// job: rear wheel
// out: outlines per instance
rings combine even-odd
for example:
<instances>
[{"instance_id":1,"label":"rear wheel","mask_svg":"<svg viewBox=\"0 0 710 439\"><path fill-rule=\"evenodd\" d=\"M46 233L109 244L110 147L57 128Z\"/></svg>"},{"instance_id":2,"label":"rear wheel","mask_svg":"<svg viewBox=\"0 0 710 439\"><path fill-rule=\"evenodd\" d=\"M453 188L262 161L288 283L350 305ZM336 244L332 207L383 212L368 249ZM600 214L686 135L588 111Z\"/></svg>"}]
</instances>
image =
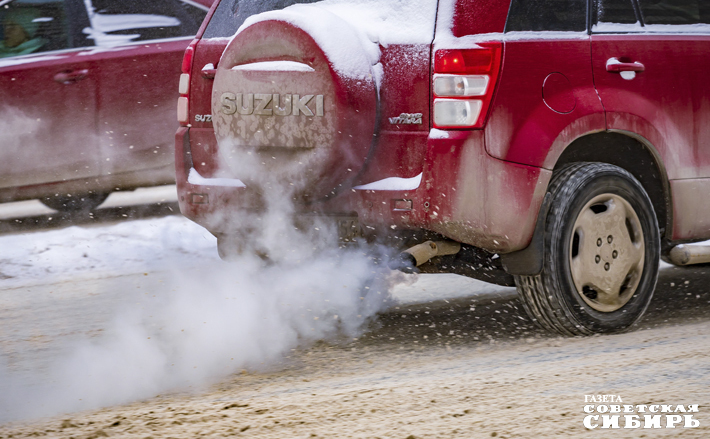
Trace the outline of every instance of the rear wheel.
<instances>
[{"instance_id":1,"label":"rear wheel","mask_svg":"<svg viewBox=\"0 0 710 439\"><path fill-rule=\"evenodd\" d=\"M650 200L640 183L628 172L618 167L602 163L577 163L564 168L554 175L549 190L552 196L552 204L547 217L544 241L543 271L537 276L515 276L516 283L520 297L528 314L543 328L567 335L578 335L615 332L628 328L642 316L651 300L657 279L660 250L660 239L656 215Z\"/></svg>"},{"instance_id":2,"label":"rear wheel","mask_svg":"<svg viewBox=\"0 0 710 439\"><path fill-rule=\"evenodd\" d=\"M73 195L58 195L41 198L40 201L46 206L58 211L68 213L88 212L93 210L103 203L108 197L110 193L102 192L94 192L90 193Z\"/></svg>"}]
</instances>

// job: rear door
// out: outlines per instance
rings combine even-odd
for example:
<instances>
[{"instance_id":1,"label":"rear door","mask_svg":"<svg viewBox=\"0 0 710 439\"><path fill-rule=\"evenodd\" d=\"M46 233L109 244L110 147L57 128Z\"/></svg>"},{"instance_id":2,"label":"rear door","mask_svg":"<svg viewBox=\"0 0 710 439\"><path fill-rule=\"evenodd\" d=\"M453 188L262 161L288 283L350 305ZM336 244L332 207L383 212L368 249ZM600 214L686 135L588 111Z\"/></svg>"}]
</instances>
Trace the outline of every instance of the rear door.
<instances>
[{"instance_id":1,"label":"rear door","mask_svg":"<svg viewBox=\"0 0 710 439\"><path fill-rule=\"evenodd\" d=\"M88 57L101 66L98 76L98 131L103 175L113 175L162 167L162 171L154 174L142 173L147 178L155 177L155 182L140 180L140 184L159 183L174 179L172 143L177 126L175 104L183 54L187 46L199 28L208 10L209 1L167 0L84 0L88 7L91 24L90 32L98 49Z\"/></svg>"},{"instance_id":2,"label":"rear door","mask_svg":"<svg viewBox=\"0 0 710 439\"><path fill-rule=\"evenodd\" d=\"M589 36L587 32L587 2L583 0L512 0L506 26L503 64L490 118L486 130L486 148L492 156L512 162L541 167L552 167L561 150L579 136L603 129L603 111L593 84Z\"/></svg>"},{"instance_id":3,"label":"rear door","mask_svg":"<svg viewBox=\"0 0 710 439\"><path fill-rule=\"evenodd\" d=\"M592 51L595 84L606 111L608 129L632 132L643 137L657 149L663 160L670 180L710 177L710 103L710 82L707 75L710 70L710 33L708 2L703 0L639 0L637 4L631 0L598 0L593 10Z\"/></svg>"},{"instance_id":4,"label":"rear door","mask_svg":"<svg viewBox=\"0 0 710 439\"><path fill-rule=\"evenodd\" d=\"M0 19L7 18L12 10L23 10L25 25L31 28L29 33L40 42L39 48L31 53L15 55L0 52L0 188L34 185L94 176L98 174L98 150L95 138L95 99L97 72L84 54L83 46L90 45L81 30L88 25L80 0L15 0L0 10Z\"/></svg>"},{"instance_id":5,"label":"rear door","mask_svg":"<svg viewBox=\"0 0 710 439\"><path fill-rule=\"evenodd\" d=\"M706 0L612 0L597 0L593 18L592 51L595 83L605 109L608 129L632 133L653 146L660 156L670 181L673 223L670 238L675 240L706 239L710 236L710 130L710 83L707 79L710 68L710 16Z\"/></svg>"}]
</instances>

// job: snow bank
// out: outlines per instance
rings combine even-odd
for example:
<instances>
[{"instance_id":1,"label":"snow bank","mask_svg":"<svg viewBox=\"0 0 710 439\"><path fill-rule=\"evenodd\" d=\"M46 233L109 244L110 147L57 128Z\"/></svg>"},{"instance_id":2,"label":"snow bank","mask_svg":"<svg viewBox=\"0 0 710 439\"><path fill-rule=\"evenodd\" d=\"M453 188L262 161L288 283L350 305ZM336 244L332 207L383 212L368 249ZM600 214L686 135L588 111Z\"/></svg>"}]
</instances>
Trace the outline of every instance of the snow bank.
<instances>
[{"instance_id":1,"label":"snow bank","mask_svg":"<svg viewBox=\"0 0 710 439\"><path fill-rule=\"evenodd\" d=\"M34 284L58 282L90 277L104 277L153 271L162 271L172 269L176 266L188 266L200 261L217 260L216 239L202 227L182 217L173 217L126 222L107 227L71 227L64 229L12 235L0 236L0 247L2 251L0 258L0 287L4 288Z\"/></svg>"}]
</instances>

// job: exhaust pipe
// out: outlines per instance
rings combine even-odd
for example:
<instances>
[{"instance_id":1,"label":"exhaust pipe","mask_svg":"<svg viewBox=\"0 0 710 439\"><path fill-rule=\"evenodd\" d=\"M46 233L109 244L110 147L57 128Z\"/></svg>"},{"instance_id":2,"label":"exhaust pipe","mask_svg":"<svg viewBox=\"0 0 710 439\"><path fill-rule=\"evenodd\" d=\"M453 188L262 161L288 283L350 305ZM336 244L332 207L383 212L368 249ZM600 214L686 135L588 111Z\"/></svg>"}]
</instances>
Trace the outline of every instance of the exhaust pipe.
<instances>
[{"instance_id":1,"label":"exhaust pipe","mask_svg":"<svg viewBox=\"0 0 710 439\"><path fill-rule=\"evenodd\" d=\"M416 245L404 251L391 261L389 265L391 269L407 272L411 272L416 271L415 268L427 262L433 258L439 256L453 255L458 253L461 249L461 244L458 242L446 240L448 241L427 241Z\"/></svg>"},{"instance_id":2,"label":"exhaust pipe","mask_svg":"<svg viewBox=\"0 0 710 439\"><path fill-rule=\"evenodd\" d=\"M669 258L672 263L679 266L697 264L710 263L710 245L685 245L681 244L672 248L669 254Z\"/></svg>"}]
</instances>

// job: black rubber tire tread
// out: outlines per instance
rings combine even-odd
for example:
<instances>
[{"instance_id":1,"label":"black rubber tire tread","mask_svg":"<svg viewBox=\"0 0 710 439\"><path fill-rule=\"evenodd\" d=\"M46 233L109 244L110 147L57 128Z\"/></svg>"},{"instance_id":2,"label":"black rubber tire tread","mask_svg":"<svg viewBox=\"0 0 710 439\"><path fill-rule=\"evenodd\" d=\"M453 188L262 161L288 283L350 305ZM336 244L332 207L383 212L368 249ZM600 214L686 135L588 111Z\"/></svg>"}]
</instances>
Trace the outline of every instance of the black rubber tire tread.
<instances>
[{"instance_id":1,"label":"black rubber tire tread","mask_svg":"<svg viewBox=\"0 0 710 439\"><path fill-rule=\"evenodd\" d=\"M106 200L110 194L109 192L90 192L90 193L71 195L73 196L63 195L59 195L41 198L38 200L46 206L63 213L70 213L89 212L94 210Z\"/></svg>"},{"instance_id":2,"label":"black rubber tire tread","mask_svg":"<svg viewBox=\"0 0 710 439\"><path fill-rule=\"evenodd\" d=\"M533 276L515 276L516 286L524 309L537 325L547 330L568 336L591 335L597 333L607 333L620 332L627 329L640 319L649 304L654 290L658 272L658 262L660 258L660 238L657 221L650 199L639 182L628 172L616 166L604 163L590 162L581 162L567 165L554 173L548 189L552 196L552 203L545 225L543 270L540 274ZM651 255L655 254L655 260L647 260L644 264L644 276L651 276L649 290L642 294L648 295L638 314L632 321L614 328L596 328L583 324L573 310L567 304L563 298L562 285L565 280L555 279L555 273L559 273L559 257L551 250L559 240L561 232L560 220L567 211L567 205L575 199L577 192L583 188L585 184L600 174L615 174L627 180L638 189L650 211L648 220L652 223L651 230L644 231L645 243ZM642 287L641 281L638 288Z\"/></svg>"}]
</instances>

